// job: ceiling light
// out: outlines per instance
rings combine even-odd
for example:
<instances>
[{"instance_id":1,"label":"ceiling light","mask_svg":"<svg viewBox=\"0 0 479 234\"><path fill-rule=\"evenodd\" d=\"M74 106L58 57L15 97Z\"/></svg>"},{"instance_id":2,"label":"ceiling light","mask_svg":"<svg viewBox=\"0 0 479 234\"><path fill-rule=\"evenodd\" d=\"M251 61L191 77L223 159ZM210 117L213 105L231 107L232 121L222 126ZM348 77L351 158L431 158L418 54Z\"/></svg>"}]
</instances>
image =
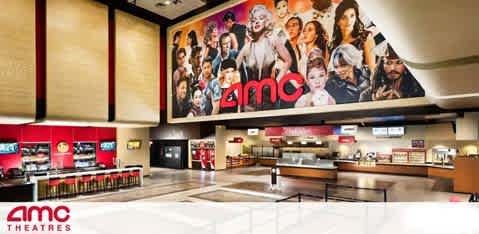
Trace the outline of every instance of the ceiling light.
<instances>
[{"instance_id":1,"label":"ceiling light","mask_svg":"<svg viewBox=\"0 0 479 234\"><path fill-rule=\"evenodd\" d=\"M302 146L303 145L306 145L307 143L307 141L301 141Z\"/></svg>"},{"instance_id":2,"label":"ceiling light","mask_svg":"<svg viewBox=\"0 0 479 234\"><path fill-rule=\"evenodd\" d=\"M169 0L167 0L163 2L165 5L170 5L171 3L171 1Z\"/></svg>"},{"instance_id":3,"label":"ceiling light","mask_svg":"<svg viewBox=\"0 0 479 234\"><path fill-rule=\"evenodd\" d=\"M319 140L315 142L317 145L321 145L322 143L323 142Z\"/></svg>"},{"instance_id":4,"label":"ceiling light","mask_svg":"<svg viewBox=\"0 0 479 234\"><path fill-rule=\"evenodd\" d=\"M289 145L292 145L294 143L291 141L287 141L288 146Z\"/></svg>"}]
</instances>

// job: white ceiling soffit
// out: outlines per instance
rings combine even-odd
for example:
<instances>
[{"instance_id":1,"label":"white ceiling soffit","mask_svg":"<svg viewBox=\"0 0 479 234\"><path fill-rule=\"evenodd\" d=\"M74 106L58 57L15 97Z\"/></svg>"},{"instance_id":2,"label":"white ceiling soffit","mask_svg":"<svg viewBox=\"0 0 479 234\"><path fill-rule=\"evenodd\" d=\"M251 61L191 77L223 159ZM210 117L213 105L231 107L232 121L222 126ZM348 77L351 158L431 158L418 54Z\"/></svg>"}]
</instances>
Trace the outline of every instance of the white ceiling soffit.
<instances>
[{"instance_id":1,"label":"white ceiling soffit","mask_svg":"<svg viewBox=\"0 0 479 234\"><path fill-rule=\"evenodd\" d=\"M479 32L477 12L479 8L479 1L463 0L447 0L443 1L433 0L358 0L359 4L369 16L377 25L386 38L393 46L400 56L411 62L418 63L431 63L479 55L479 48L478 44Z\"/></svg>"},{"instance_id":2,"label":"white ceiling soffit","mask_svg":"<svg viewBox=\"0 0 479 234\"><path fill-rule=\"evenodd\" d=\"M477 43L479 38L479 31L477 15L477 9L479 9L479 1L462 0L450 1L424 0L358 0L360 5L368 15L377 25L379 29L401 57L405 60L411 71L424 88L430 101L442 108L447 109L479 108L479 47Z\"/></svg>"},{"instance_id":3,"label":"white ceiling soffit","mask_svg":"<svg viewBox=\"0 0 479 234\"><path fill-rule=\"evenodd\" d=\"M205 5L206 3L201 0L181 0L182 3L174 4L175 0L168 0L172 3L166 6L156 6L157 3L163 3L167 0L136 0L136 4L137 6L145 9L160 15L169 19L174 19L185 14L189 12ZM131 0L128 2L132 2Z\"/></svg>"}]
</instances>

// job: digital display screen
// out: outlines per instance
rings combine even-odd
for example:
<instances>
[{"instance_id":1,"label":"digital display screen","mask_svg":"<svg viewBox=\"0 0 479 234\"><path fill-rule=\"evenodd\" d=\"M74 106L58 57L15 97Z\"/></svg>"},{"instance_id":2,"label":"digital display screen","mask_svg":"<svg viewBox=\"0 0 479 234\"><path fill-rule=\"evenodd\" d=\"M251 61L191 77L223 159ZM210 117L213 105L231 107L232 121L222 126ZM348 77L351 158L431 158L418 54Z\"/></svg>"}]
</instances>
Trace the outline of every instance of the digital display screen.
<instances>
[{"instance_id":1,"label":"digital display screen","mask_svg":"<svg viewBox=\"0 0 479 234\"><path fill-rule=\"evenodd\" d=\"M102 141L100 144L100 150L103 151L116 151L116 142L114 141Z\"/></svg>"},{"instance_id":2,"label":"digital display screen","mask_svg":"<svg viewBox=\"0 0 479 234\"><path fill-rule=\"evenodd\" d=\"M10 142L12 143L0 143L0 155L11 154L16 154L18 152L19 146L18 148L18 143L14 142Z\"/></svg>"},{"instance_id":3,"label":"digital display screen","mask_svg":"<svg viewBox=\"0 0 479 234\"><path fill-rule=\"evenodd\" d=\"M388 136L388 128L384 128L385 127L381 128L373 128L372 130L372 134L375 136Z\"/></svg>"},{"instance_id":4,"label":"digital display screen","mask_svg":"<svg viewBox=\"0 0 479 234\"><path fill-rule=\"evenodd\" d=\"M404 127L389 127L388 130L388 135L391 136L403 136L404 134Z\"/></svg>"},{"instance_id":5,"label":"digital display screen","mask_svg":"<svg viewBox=\"0 0 479 234\"><path fill-rule=\"evenodd\" d=\"M137 150L141 148L141 140L131 140L127 142L127 149L130 150Z\"/></svg>"}]
</instances>

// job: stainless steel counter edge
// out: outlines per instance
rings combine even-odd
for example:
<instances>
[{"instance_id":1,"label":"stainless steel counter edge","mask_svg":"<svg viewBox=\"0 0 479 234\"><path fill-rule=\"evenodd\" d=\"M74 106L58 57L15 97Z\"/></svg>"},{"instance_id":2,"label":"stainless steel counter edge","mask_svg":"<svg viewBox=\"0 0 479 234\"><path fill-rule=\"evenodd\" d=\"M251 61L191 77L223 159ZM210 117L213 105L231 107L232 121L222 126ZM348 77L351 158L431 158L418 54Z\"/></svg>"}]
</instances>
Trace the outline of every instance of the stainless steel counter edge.
<instances>
[{"instance_id":1,"label":"stainless steel counter edge","mask_svg":"<svg viewBox=\"0 0 479 234\"><path fill-rule=\"evenodd\" d=\"M318 169L333 170L339 168L335 166L333 167L316 166L312 165L302 165L286 164L276 164L277 167L288 167L305 168Z\"/></svg>"},{"instance_id":2,"label":"stainless steel counter edge","mask_svg":"<svg viewBox=\"0 0 479 234\"><path fill-rule=\"evenodd\" d=\"M454 166L447 166L428 164L419 164L401 163L380 163L376 162L376 165L391 165L408 166L413 166L430 167L446 169L454 169ZM336 162L352 163L356 163L359 161L349 160L333 160Z\"/></svg>"}]
</instances>

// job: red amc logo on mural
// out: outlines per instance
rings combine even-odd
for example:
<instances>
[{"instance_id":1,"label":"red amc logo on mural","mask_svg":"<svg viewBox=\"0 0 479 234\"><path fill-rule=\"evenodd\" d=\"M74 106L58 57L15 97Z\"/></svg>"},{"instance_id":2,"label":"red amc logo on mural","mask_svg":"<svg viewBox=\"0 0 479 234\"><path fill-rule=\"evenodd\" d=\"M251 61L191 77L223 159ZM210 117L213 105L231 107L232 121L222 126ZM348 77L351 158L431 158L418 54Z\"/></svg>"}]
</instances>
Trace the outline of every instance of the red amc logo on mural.
<instances>
[{"instance_id":1,"label":"red amc logo on mural","mask_svg":"<svg viewBox=\"0 0 479 234\"><path fill-rule=\"evenodd\" d=\"M264 87L269 86L271 90L271 95L270 100L274 103L278 100L278 96L282 101L292 102L296 101L303 93L303 88L298 88L291 94L285 93L285 85L291 81L295 81L299 85L303 85L304 79L300 75L293 73L289 73L282 78L279 83L274 79L269 78L258 81L253 80L249 81L243 86L242 83L236 83L232 85L224 92L220 101L220 106L223 108L242 106L250 104L249 96L248 94L250 90L256 90L256 103L262 103L264 98L263 93L259 90L263 90ZM238 96L238 101L228 100L228 97L236 92Z\"/></svg>"},{"instance_id":2,"label":"red amc logo on mural","mask_svg":"<svg viewBox=\"0 0 479 234\"><path fill-rule=\"evenodd\" d=\"M70 218L70 208L66 206L62 205L57 207L43 206L18 206L14 208L8 213L7 220L7 229L9 233L38 233L42 232L46 233L57 232L71 232L71 225L67 223Z\"/></svg>"}]
</instances>

